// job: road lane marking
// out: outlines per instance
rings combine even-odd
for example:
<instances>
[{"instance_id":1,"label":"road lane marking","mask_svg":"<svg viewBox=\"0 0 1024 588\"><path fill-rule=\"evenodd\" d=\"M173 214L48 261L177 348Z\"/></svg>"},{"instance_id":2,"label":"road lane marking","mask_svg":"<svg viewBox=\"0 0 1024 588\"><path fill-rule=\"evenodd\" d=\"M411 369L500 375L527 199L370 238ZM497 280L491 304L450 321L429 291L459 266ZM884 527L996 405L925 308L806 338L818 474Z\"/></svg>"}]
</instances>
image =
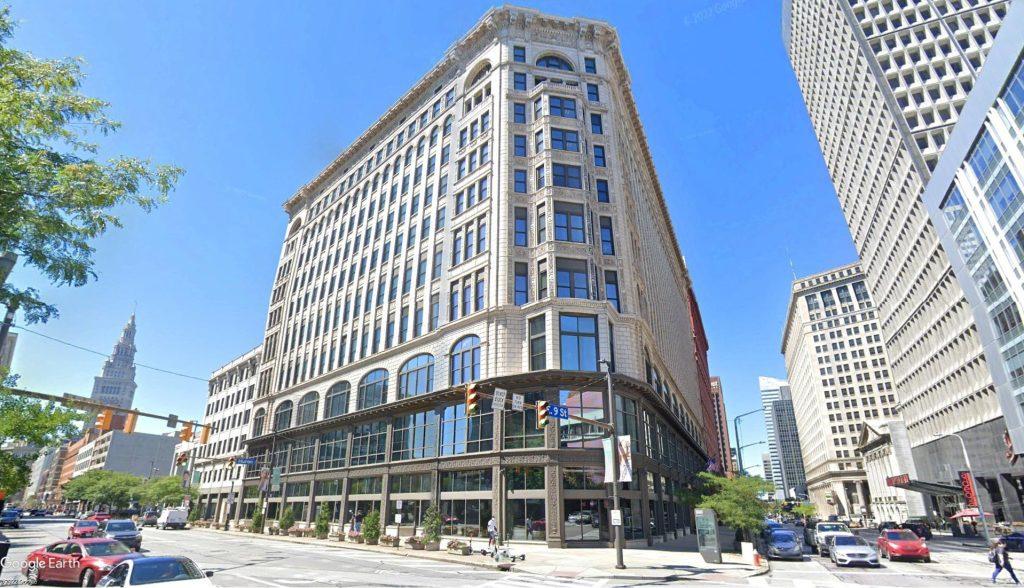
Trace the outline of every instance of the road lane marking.
<instances>
[{"instance_id":1,"label":"road lane marking","mask_svg":"<svg viewBox=\"0 0 1024 588\"><path fill-rule=\"evenodd\" d=\"M276 588L283 588L283 585L277 584L253 577L240 574L228 573L223 574L226 575L233 576L251 582L264 585L269 586Z\"/></svg>"}]
</instances>

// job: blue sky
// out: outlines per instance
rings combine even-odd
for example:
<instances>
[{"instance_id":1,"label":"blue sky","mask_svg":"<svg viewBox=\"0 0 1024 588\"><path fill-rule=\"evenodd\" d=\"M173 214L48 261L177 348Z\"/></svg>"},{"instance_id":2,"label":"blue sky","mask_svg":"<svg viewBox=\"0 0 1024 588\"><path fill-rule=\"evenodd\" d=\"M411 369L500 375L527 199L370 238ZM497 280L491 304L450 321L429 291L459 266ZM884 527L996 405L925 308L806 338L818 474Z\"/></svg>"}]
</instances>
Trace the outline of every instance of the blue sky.
<instances>
[{"instance_id":1,"label":"blue sky","mask_svg":"<svg viewBox=\"0 0 1024 588\"><path fill-rule=\"evenodd\" d=\"M169 203L150 214L125 210L124 225L96 242L99 280L81 289L55 288L21 267L11 279L39 287L62 311L59 319L32 329L108 353L136 303L138 307L138 362L202 377L259 343L285 219L281 204L339 153L440 59L447 47L470 28L492 4L467 0L456 2L120 2L35 0L13 3L13 16L20 22L12 44L42 57L81 56L87 60L84 92L109 101L124 130L102 141L105 155L132 154L182 166L188 171ZM855 253L781 41L779 2L759 0L687 0L683 2L536 2L528 5L556 14L607 20L618 29L639 109L680 243L691 271L711 346L711 372L722 377L731 415L759 407L757 375L786 376L779 348L793 266L804 275L853 261ZM24 387L40 391L88 394L103 359L28 333L20 337L14 367ZM198 417L203 409L206 384L139 368L137 407ZM763 435L763 423L754 415L742 427L745 441ZM759 463L760 448L750 448L746 460ZM163 432L162 424L146 423L145 430Z\"/></svg>"}]
</instances>

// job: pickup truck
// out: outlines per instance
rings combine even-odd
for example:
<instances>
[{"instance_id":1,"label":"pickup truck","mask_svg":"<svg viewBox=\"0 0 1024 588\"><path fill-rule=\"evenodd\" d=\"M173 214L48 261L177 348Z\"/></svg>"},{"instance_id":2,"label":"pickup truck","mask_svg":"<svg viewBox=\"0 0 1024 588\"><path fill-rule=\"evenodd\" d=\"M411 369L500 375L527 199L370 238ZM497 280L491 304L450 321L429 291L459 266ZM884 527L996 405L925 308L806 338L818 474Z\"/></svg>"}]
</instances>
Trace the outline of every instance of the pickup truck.
<instances>
[{"instance_id":1,"label":"pickup truck","mask_svg":"<svg viewBox=\"0 0 1024 588\"><path fill-rule=\"evenodd\" d=\"M823 556L829 555L828 538L838 534L851 534L851 530L846 524L837 522L819 522L815 525L814 536L815 542L811 549Z\"/></svg>"}]
</instances>

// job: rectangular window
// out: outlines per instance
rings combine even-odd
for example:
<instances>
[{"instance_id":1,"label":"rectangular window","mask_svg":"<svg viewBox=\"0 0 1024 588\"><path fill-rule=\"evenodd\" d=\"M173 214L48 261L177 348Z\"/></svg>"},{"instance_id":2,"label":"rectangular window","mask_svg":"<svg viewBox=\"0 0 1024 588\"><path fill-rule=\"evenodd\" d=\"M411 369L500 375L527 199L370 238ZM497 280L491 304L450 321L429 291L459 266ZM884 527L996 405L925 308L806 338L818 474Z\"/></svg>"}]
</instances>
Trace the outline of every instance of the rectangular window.
<instances>
[{"instance_id":1,"label":"rectangular window","mask_svg":"<svg viewBox=\"0 0 1024 588\"><path fill-rule=\"evenodd\" d=\"M546 214L544 205L537 205L537 243L541 244L546 242Z\"/></svg>"},{"instance_id":2,"label":"rectangular window","mask_svg":"<svg viewBox=\"0 0 1024 588\"><path fill-rule=\"evenodd\" d=\"M431 331L435 330L439 324L440 305L439 298L439 294L435 293L431 295L430 302L430 312L428 328Z\"/></svg>"},{"instance_id":3,"label":"rectangular window","mask_svg":"<svg viewBox=\"0 0 1024 588\"><path fill-rule=\"evenodd\" d=\"M544 148L544 130L538 130L535 134L535 154L538 154L542 152Z\"/></svg>"},{"instance_id":4,"label":"rectangular window","mask_svg":"<svg viewBox=\"0 0 1024 588\"><path fill-rule=\"evenodd\" d=\"M551 144L553 149L577 152L579 151L579 137L578 132L564 129L552 128L551 133Z\"/></svg>"},{"instance_id":5,"label":"rectangular window","mask_svg":"<svg viewBox=\"0 0 1024 588\"><path fill-rule=\"evenodd\" d=\"M591 57L584 58L585 68L585 72L589 74L596 74L596 59Z\"/></svg>"},{"instance_id":6,"label":"rectangular window","mask_svg":"<svg viewBox=\"0 0 1024 588\"><path fill-rule=\"evenodd\" d=\"M537 98L534 102L534 121L537 121L541 119L543 115L543 103L542 98Z\"/></svg>"},{"instance_id":7,"label":"rectangular window","mask_svg":"<svg viewBox=\"0 0 1024 588\"><path fill-rule=\"evenodd\" d=\"M621 308L619 294L619 288L617 278L617 272L612 270L605 270L605 297L617 311L621 312Z\"/></svg>"},{"instance_id":8,"label":"rectangular window","mask_svg":"<svg viewBox=\"0 0 1024 588\"><path fill-rule=\"evenodd\" d=\"M519 91L527 91L527 78L525 73L514 72L514 90Z\"/></svg>"},{"instance_id":9,"label":"rectangular window","mask_svg":"<svg viewBox=\"0 0 1024 588\"><path fill-rule=\"evenodd\" d=\"M525 170L518 169L514 171L514 192L519 193L527 193L528 190L527 185L527 171Z\"/></svg>"},{"instance_id":10,"label":"rectangular window","mask_svg":"<svg viewBox=\"0 0 1024 588\"><path fill-rule=\"evenodd\" d=\"M556 202L554 206L555 236L555 240L581 243L585 242L585 226L583 205Z\"/></svg>"},{"instance_id":11,"label":"rectangular window","mask_svg":"<svg viewBox=\"0 0 1024 588\"><path fill-rule=\"evenodd\" d=\"M600 167L606 167L605 150L603 146L599 145L594 145L594 160L595 166Z\"/></svg>"},{"instance_id":12,"label":"rectangular window","mask_svg":"<svg viewBox=\"0 0 1024 588\"><path fill-rule=\"evenodd\" d=\"M598 371L597 316L589 315L561 314L559 318L561 361L560 369L567 370Z\"/></svg>"},{"instance_id":13,"label":"rectangular window","mask_svg":"<svg viewBox=\"0 0 1024 588\"><path fill-rule=\"evenodd\" d=\"M600 102L599 93L599 89L597 84L589 83L588 82L587 86L587 92L588 100L594 102Z\"/></svg>"},{"instance_id":14,"label":"rectangular window","mask_svg":"<svg viewBox=\"0 0 1024 588\"><path fill-rule=\"evenodd\" d=\"M537 281L538 289L538 299L545 299L548 295L548 282L547 261L542 259L538 263L538 277Z\"/></svg>"},{"instance_id":15,"label":"rectangular window","mask_svg":"<svg viewBox=\"0 0 1024 588\"><path fill-rule=\"evenodd\" d=\"M615 254L612 221L610 217L600 217L601 250L603 255L611 256Z\"/></svg>"},{"instance_id":16,"label":"rectangular window","mask_svg":"<svg viewBox=\"0 0 1024 588\"><path fill-rule=\"evenodd\" d=\"M589 299L589 283L586 262L582 260L558 258L556 262L557 297Z\"/></svg>"},{"instance_id":17,"label":"rectangular window","mask_svg":"<svg viewBox=\"0 0 1024 588\"><path fill-rule=\"evenodd\" d=\"M514 211L514 245L524 247L528 245L528 222L527 209L518 207Z\"/></svg>"},{"instance_id":18,"label":"rectangular window","mask_svg":"<svg viewBox=\"0 0 1024 588\"><path fill-rule=\"evenodd\" d=\"M456 321L459 317L459 300L460 286L458 282L451 283L450 298L449 321Z\"/></svg>"},{"instance_id":19,"label":"rectangular window","mask_svg":"<svg viewBox=\"0 0 1024 588\"><path fill-rule=\"evenodd\" d=\"M527 156L527 143L525 135L514 135L514 155L519 157L523 157Z\"/></svg>"},{"instance_id":20,"label":"rectangular window","mask_svg":"<svg viewBox=\"0 0 1024 588\"><path fill-rule=\"evenodd\" d=\"M513 123L526 124L526 103L513 103Z\"/></svg>"},{"instance_id":21,"label":"rectangular window","mask_svg":"<svg viewBox=\"0 0 1024 588\"><path fill-rule=\"evenodd\" d=\"M592 133L597 134L603 134L603 122L601 114L592 113L590 117L591 121L591 127Z\"/></svg>"},{"instance_id":22,"label":"rectangular window","mask_svg":"<svg viewBox=\"0 0 1024 588\"><path fill-rule=\"evenodd\" d=\"M549 115L556 116L576 119L576 103L574 99L555 96L549 97Z\"/></svg>"},{"instance_id":23,"label":"rectangular window","mask_svg":"<svg viewBox=\"0 0 1024 588\"><path fill-rule=\"evenodd\" d=\"M513 62L526 63L526 51L525 47L521 46L513 46Z\"/></svg>"},{"instance_id":24,"label":"rectangular window","mask_svg":"<svg viewBox=\"0 0 1024 588\"><path fill-rule=\"evenodd\" d=\"M553 165L553 185L561 187L576 188L582 188L581 169L579 166L574 166L557 163Z\"/></svg>"},{"instance_id":25,"label":"rectangular window","mask_svg":"<svg viewBox=\"0 0 1024 588\"><path fill-rule=\"evenodd\" d=\"M538 190L546 186L545 179L545 170L543 165L541 165L536 168L536 184Z\"/></svg>"},{"instance_id":26,"label":"rectangular window","mask_svg":"<svg viewBox=\"0 0 1024 588\"><path fill-rule=\"evenodd\" d=\"M533 371L546 369L546 315L540 315L529 320L530 362L530 370Z\"/></svg>"},{"instance_id":27,"label":"rectangular window","mask_svg":"<svg viewBox=\"0 0 1024 588\"><path fill-rule=\"evenodd\" d=\"M514 264L514 304L520 306L528 302L529 283L528 274L528 264L518 262Z\"/></svg>"},{"instance_id":28,"label":"rectangular window","mask_svg":"<svg viewBox=\"0 0 1024 588\"><path fill-rule=\"evenodd\" d=\"M598 202L610 202L609 189L607 180L601 179L597 179L596 182L597 198Z\"/></svg>"}]
</instances>

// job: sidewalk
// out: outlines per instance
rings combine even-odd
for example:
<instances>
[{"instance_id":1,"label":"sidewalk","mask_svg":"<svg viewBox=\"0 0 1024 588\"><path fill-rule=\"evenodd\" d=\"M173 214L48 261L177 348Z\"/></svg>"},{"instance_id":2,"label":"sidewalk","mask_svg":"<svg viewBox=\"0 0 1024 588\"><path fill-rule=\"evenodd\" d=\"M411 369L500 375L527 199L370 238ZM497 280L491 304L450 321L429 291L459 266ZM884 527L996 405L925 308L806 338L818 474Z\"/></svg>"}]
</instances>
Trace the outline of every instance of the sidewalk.
<instances>
[{"instance_id":1,"label":"sidewalk","mask_svg":"<svg viewBox=\"0 0 1024 588\"><path fill-rule=\"evenodd\" d=\"M513 551L526 554L526 560L513 565L512 571L564 578L608 579L666 581L719 581L748 577L765 573L770 569L765 563L759 568L742 562L739 554L723 553L723 564L706 564L696 549L695 535L649 547L624 549L624 562L627 568L623 570L615 569L615 550L607 548L550 549L541 545L515 544ZM500 569L492 558L476 554L468 556L453 555L444 550L433 552L412 550L406 546L399 548L285 536L257 535L232 531L222 531L199 528L188 532L219 534L263 540L306 544L449 562L495 570ZM486 546L486 539L472 541L473 549L480 549Z\"/></svg>"}]
</instances>

